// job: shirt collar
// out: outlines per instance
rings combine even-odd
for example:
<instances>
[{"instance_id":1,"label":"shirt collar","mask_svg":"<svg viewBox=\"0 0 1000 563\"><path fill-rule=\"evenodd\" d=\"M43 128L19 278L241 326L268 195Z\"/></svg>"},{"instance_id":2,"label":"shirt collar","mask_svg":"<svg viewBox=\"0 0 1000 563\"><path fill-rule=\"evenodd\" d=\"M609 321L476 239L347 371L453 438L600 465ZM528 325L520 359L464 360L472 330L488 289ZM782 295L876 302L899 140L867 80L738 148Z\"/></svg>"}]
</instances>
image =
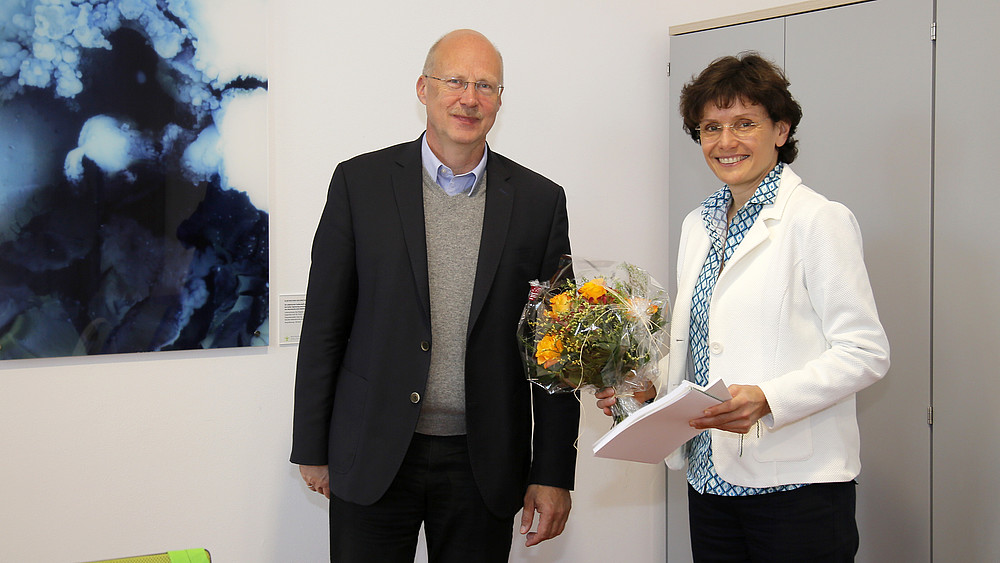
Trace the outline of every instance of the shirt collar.
<instances>
[{"instance_id":1,"label":"shirt collar","mask_svg":"<svg viewBox=\"0 0 1000 563\"><path fill-rule=\"evenodd\" d=\"M776 166L766 175L750 198L747 203L762 205L773 204L776 198L781 174L784 168L784 162L778 162ZM724 185L721 189L709 196L702 204L706 209L727 208L732 196L728 185Z\"/></svg>"},{"instance_id":2,"label":"shirt collar","mask_svg":"<svg viewBox=\"0 0 1000 563\"><path fill-rule=\"evenodd\" d=\"M421 154L423 167L427 172L445 192L452 196L462 194L472 195L473 189L482 176L486 166L489 149L488 144L482 158L475 168L470 172L456 176L451 169L442 163L429 147L425 132L422 137L421 148Z\"/></svg>"}]
</instances>

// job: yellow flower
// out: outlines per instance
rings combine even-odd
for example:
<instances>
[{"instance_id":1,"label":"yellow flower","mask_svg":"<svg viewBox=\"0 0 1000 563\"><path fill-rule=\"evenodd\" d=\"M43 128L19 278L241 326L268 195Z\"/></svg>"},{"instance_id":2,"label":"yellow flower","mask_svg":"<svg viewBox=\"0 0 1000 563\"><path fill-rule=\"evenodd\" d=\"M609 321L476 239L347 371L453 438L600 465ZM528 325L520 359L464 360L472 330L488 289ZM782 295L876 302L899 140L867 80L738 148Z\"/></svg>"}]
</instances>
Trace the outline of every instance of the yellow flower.
<instances>
[{"instance_id":1,"label":"yellow flower","mask_svg":"<svg viewBox=\"0 0 1000 563\"><path fill-rule=\"evenodd\" d=\"M537 346L535 355L537 363L542 365L546 368L552 367L560 360L563 347L562 341L550 333L544 336Z\"/></svg>"},{"instance_id":2,"label":"yellow flower","mask_svg":"<svg viewBox=\"0 0 1000 563\"><path fill-rule=\"evenodd\" d=\"M581 295L589 301L595 302L604 296L607 292L605 287L603 278L596 278L583 284L578 290Z\"/></svg>"},{"instance_id":3,"label":"yellow flower","mask_svg":"<svg viewBox=\"0 0 1000 563\"><path fill-rule=\"evenodd\" d=\"M569 311L571 302L571 296L567 291L550 298L549 302L552 310L548 312L550 318L554 318Z\"/></svg>"}]
</instances>

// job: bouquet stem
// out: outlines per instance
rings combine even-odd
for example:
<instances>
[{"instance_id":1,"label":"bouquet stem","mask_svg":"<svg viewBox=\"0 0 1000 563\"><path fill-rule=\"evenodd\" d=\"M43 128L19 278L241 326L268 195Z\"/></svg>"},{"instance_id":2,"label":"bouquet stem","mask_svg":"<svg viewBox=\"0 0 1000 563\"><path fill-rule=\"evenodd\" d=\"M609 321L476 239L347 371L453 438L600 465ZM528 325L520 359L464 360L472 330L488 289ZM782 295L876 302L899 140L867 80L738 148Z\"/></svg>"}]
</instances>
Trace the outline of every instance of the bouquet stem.
<instances>
[{"instance_id":1,"label":"bouquet stem","mask_svg":"<svg viewBox=\"0 0 1000 563\"><path fill-rule=\"evenodd\" d=\"M620 395L616 395L616 400L615 404L611 406L612 415L614 420L614 424L616 425L643 406L635 397L630 394L624 394Z\"/></svg>"}]
</instances>

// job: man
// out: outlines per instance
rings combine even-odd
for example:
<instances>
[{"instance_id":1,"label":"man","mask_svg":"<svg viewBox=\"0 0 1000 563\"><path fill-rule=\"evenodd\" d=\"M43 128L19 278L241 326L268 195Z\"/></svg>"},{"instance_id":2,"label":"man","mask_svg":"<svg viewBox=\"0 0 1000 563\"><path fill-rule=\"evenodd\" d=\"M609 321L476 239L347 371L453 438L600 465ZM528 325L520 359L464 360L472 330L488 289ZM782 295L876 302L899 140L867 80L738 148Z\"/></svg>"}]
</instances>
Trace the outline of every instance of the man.
<instances>
[{"instance_id":1,"label":"man","mask_svg":"<svg viewBox=\"0 0 1000 563\"><path fill-rule=\"evenodd\" d=\"M415 90L427 113L426 133L419 139L345 161L336 168L315 239L297 368L292 462L299 464L306 485L330 498L331 559L338 561L413 561L420 524L424 524L430 561L507 561L515 513L523 507L520 530L529 546L559 535L567 522L574 476L579 407L573 395L550 395L526 382L514 336L531 279L548 279L556 269L561 255L570 252L564 190L549 180L488 149L485 140L501 105L503 70L500 54L484 36L469 29L444 35L431 49ZM540 514L536 531L530 531L536 511Z\"/></svg>"}]
</instances>

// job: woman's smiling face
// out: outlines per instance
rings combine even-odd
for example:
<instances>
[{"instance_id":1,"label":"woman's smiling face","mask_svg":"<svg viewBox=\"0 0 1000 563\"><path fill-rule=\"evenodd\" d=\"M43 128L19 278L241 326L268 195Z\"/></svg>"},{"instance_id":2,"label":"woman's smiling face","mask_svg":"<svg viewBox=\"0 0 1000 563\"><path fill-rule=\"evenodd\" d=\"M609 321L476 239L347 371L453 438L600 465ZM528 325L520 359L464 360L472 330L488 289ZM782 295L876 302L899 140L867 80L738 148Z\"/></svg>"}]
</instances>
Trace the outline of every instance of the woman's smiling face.
<instances>
[{"instance_id":1,"label":"woman's smiling face","mask_svg":"<svg viewBox=\"0 0 1000 563\"><path fill-rule=\"evenodd\" d=\"M745 201L751 196L765 176L776 166L778 158L778 148L784 144L788 136L789 126L786 122L775 122L770 119L764 107L758 104L746 105L743 100L736 99L729 108L721 108L714 103L705 104L699 126L703 130L711 124L730 126L741 120L748 120L759 124L748 137L740 137L734 134L731 127L725 127L717 138L707 141L702 138L701 145L706 162L715 175L730 187L735 199Z\"/></svg>"}]
</instances>

